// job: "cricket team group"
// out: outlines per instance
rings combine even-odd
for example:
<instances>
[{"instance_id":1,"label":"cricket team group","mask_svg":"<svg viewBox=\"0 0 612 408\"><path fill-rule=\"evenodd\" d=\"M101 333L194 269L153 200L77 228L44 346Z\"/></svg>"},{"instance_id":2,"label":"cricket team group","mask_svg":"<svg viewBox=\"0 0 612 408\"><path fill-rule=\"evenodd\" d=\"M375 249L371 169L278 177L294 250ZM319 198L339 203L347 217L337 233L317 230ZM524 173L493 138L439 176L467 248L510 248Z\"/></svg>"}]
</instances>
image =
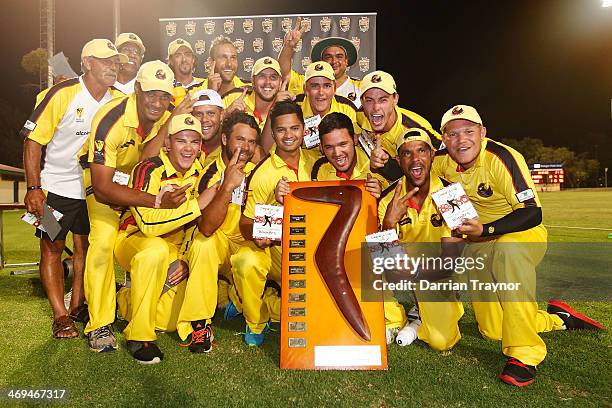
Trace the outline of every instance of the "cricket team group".
<instances>
[{"instance_id":1,"label":"cricket team group","mask_svg":"<svg viewBox=\"0 0 612 408\"><path fill-rule=\"evenodd\" d=\"M42 218L45 204L61 213L61 232L53 240L40 229L40 276L53 312L52 334L59 339L79 337L75 322L82 322L91 351L110 352L119 348L112 326L116 319L125 320L125 349L141 364L159 363L164 357L156 342L156 331L177 332L190 353L210 353L214 339L211 321L216 312L228 320L242 316L246 322L244 340L248 346L261 346L272 322L280 321L281 243L252 236L256 204L282 205L291 181L364 180L366 190L377 199L380 230L396 229L401 243L436 243L439 256L486 258L486 268L474 272L482 282L513 281L526 288L521 299L505 294L471 294L473 309L482 337L501 342L501 351L507 360L498 378L509 384L522 387L535 381L536 368L546 356L546 345L538 333L565 329L604 329L600 324L559 301L550 301L547 310L539 310L535 298L536 267L546 251L547 232L543 225L541 205L523 156L515 150L491 139L476 108L460 104L450 107L441 120L439 133L422 116L398 106L399 89L392 75L379 69L359 80L348 77L347 70L357 59L357 50L349 40L337 37L324 38L312 48L312 62L302 74L291 69L294 50L305 29L298 18L296 26L286 34L281 54L257 59L248 80L237 77L238 55L231 40L220 36L210 45L207 78L193 76L199 62L189 41L179 38L169 43L166 61L143 62L146 49L138 34L122 33L113 41L97 38L86 43L81 51L81 77L56 79L56 84L38 94L34 110L23 127L27 211ZM384 293L384 312L388 344L394 343L399 332L410 325L419 340L438 352L453 348L461 338L459 322L465 310L455 291L440 291L441 300L415 290L416 308L409 314L390 292ZM452 232L445 224L430 195L451 183L460 183L478 213L478 219L467 219ZM68 231L72 232L74 272L70 305L64 304L64 274L61 261ZM421 271L419 278L447 280L453 271ZM126 271L129 278L120 286L115 278L115 261Z\"/></svg>"}]
</instances>

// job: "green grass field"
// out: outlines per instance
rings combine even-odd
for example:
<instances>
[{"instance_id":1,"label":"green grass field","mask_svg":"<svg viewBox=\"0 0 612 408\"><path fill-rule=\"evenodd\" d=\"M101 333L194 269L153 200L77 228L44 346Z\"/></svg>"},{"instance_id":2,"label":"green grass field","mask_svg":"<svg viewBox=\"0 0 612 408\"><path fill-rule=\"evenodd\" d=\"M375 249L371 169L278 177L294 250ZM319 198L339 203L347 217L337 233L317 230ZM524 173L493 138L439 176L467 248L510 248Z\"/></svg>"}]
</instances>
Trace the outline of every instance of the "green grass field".
<instances>
[{"instance_id":1,"label":"green grass field","mask_svg":"<svg viewBox=\"0 0 612 408\"><path fill-rule=\"evenodd\" d=\"M539 366L537 381L530 387L519 389L502 384L496 377L505 362L498 343L480 338L470 306L460 324L463 336L461 341L451 352L437 353L419 343L403 348L393 345L389 349L389 370L385 372L285 371L279 369L279 333L269 333L263 348L249 348L242 343L243 319L223 323L219 318L214 321L215 345L210 355L193 355L180 346L177 334L160 334L158 342L166 357L161 364L149 367L139 365L127 354L121 334L119 352L98 355L89 351L84 338L62 341L52 340L50 310L37 275L13 276L5 269L0 274L0 389L43 388L67 389L69 406L266 406L401 407L546 406L563 407L568 406L591 407L612 406L611 383L612 344L609 332L555 332L542 335L549 349L547 359ZM600 242L610 248L612 240L606 237L612 232L612 190L602 191L572 191L541 194L545 213L545 225L610 228L606 231L557 228L549 228L550 242ZM19 212L7 212L4 217L6 252L10 263L36 260L38 252L31 228L18 220ZM611 328L611 302L580 301L572 303L576 308ZM564 259L565 274L587 275L589 266L579 260ZM598 291L610 293L610 264L604 264L604 271L599 271ZM553 271L539 278L539 283L557 279ZM0 399L0 406L9 401Z\"/></svg>"}]
</instances>

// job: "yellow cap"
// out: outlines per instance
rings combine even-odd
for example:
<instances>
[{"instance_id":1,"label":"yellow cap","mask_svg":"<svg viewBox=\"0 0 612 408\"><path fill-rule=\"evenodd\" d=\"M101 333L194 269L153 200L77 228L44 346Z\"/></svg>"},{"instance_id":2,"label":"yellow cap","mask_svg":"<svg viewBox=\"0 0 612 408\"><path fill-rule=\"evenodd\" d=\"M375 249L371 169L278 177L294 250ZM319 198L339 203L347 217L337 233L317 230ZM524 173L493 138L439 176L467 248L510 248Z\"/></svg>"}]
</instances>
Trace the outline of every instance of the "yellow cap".
<instances>
[{"instance_id":1,"label":"yellow cap","mask_svg":"<svg viewBox=\"0 0 612 408\"><path fill-rule=\"evenodd\" d=\"M308 66L305 73L305 82L314 77L323 77L335 81L335 77L333 69L329 63L322 61L318 61L310 64Z\"/></svg>"},{"instance_id":2,"label":"yellow cap","mask_svg":"<svg viewBox=\"0 0 612 408\"><path fill-rule=\"evenodd\" d=\"M277 72L280 75L282 75L280 66L277 60L273 58L269 57L262 57L254 63L252 71L252 75L255 76L265 69L270 68Z\"/></svg>"},{"instance_id":3,"label":"yellow cap","mask_svg":"<svg viewBox=\"0 0 612 408\"><path fill-rule=\"evenodd\" d=\"M378 88L389 94L393 94L397 93L397 89L395 81L393 77L389 74L383 71L375 71L368 74L362 79L360 87L360 92L362 96L367 90L374 88Z\"/></svg>"},{"instance_id":4,"label":"yellow cap","mask_svg":"<svg viewBox=\"0 0 612 408\"><path fill-rule=\"evenodd\" d=\"M82 48L81 58L85 57L108 58L116 56L119 56L119 63L128 63L128 57L124 54L119 53L116 48L114 44L109 40L105 39L93 39L84 45L83 50Z\"/></svg>"},{"instance_id":5,"label":"yellow cap","mask_svg":"<svg viewBox=\"0 0 612 408\"><path fill-rule=\"evenodd\" d=\"M168 58L170 58L173 54L177 52L180 47L184 46L190 49L193 54L193 49L190 43L182 38L178 38L170 43L168 46Z\"/></svg>"},{"instance_id":6,"label":"yellow cap","mask_svg":"<svg viewBox=\"0 0 612 408\"><path fill-rule=\"evenodd\" d=\"M456 105L447 111L443 116L441 122L441 131L444 132L444 129L448 123L453 120L460 119L466 120L482 125L482 120L475 108L467 105Z\"/></svg>"},{"instance_id":7,"label":"yellow cap","mask_svg":"<svg viewBox=\"0 0 612 408\"><path fill-rule=\"evenodd\" d=\"M420 128L409 128L399 136L396 138L395 143L398 151L403 144L414 141L421 141L427 144L433 151L434 148L430 138L426 131Z\"/></svg>"},{"instance_id":8,"label":"yellow cap","mask_svg":"<svg viewBox=\"0 0 612 408\"><path fill-rule=\"evenodd\" d=\"M140 68L137 74L136 79L143 91L148 91L157 90L166 92L172 95L174 87L174 74L168 65L158 60L146 62Z\"/></svg>"},{"instance_id":9,"label":"yellow cap","mask_svg":"<svg viewBox=\"0 0 612 408\"><path fill-rule=\"evenodd\" d=\"M143 42L142 41L139 36L133 33L122 33L116 38L115 43L116 48L120 48L121 46L122 45L126 43L131 42L135 44L141 49L141 53L144 54L146 49Z\"/></svg>"},{"instance_id":10,"label":"yellow cap","mask_svg":"<svg viewBox=\"0 0 612 408\"><path fill-rule=\"evenodd\" d=\"M190 114L181 114L173 117L170 122L168 130L169 135L173 135L181 131L186 130L191 130L197 132L202 137L201 128L201 122L195 117Z\"/></svg>"}]
</instances>

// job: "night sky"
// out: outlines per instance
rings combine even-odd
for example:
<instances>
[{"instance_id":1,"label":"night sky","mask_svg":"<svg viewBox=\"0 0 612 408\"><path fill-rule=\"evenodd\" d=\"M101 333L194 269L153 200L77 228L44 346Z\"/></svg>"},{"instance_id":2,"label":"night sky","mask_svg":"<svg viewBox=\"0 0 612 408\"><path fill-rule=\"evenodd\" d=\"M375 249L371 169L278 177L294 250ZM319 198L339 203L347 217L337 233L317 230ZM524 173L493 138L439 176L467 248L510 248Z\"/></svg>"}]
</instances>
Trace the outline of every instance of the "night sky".
<instances>
[{"instance_id":1,"label":"night sky","mask_svg":"<svg viewBox=\"0 0 612 408\"><path fill-rule=\"evenodd\" d=\"M477 106L492 138L538 137L548 145L568 146L578 151L587 151L607 164L612 164L609 146L601 143L612 140L611 98L612 94L612 8L601 8L601 0L458 1L420 1L404 0L367 2L349 1L173 1L148 1L122 0L121 30L139 33L147 47L146 60L166 57L160 55L158 18L273 14L377 12L377 67L393 74L398 84L401 106L421 114L437 128L443 112L454 104L463 103ZM35 0L5 1L2 13L4 22L0 27L5 65L0 98L11 101L28 113L33 107L34 95L26 93L20 84L38 81L21 70L19 63L22 55L39 46L39 1ZM112 38L112 1L56 0L56 52L64 51L76 71L82 45L91 38Z\"/></svg>"}]
</instances>

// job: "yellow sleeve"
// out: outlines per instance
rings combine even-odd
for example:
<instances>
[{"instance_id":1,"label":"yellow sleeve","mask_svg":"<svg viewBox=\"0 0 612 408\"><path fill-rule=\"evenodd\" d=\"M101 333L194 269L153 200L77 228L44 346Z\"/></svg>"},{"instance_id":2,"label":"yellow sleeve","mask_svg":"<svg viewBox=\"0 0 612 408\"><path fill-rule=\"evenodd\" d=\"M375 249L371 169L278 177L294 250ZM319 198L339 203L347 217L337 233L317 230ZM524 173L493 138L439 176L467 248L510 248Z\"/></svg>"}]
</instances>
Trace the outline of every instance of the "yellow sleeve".
<instances>
[{"instance_id":1,"label":"yellow sleeve","mask_svg":"<svg viewBox=\"0 0 612 408\"><path fill-rule=\"evenodd\" d=\"M36 106L23 128L24 136L42 145L47 145L52 139L56 129L63 117L75 93L71 92L71 88L77 88L76 85L71 87L55 88L55 87L47 89L38 94L36 98Z\"/></svg>"},{"instance_id":2,"label":"yellow sleeve","mask_svg":"<svg viewBox=\"0 0 612 408\"><path fill-rule=\"evenodd\" d=\"M527 165L522 155L519 153L496 143L494 145L496 158L492 164L495 172L495 183L502 192L513 210L528 207L542 207Z\"/></svg>"},{"instance_id":3,"label":"yellow sleeve","mask_svg":"<svg viewBox=\"0 0 612 408\"><path fill-rule=\"evenodd\" d=\"M201 214L195 193L192 198L188 198L187 201L177 208L173 209L158 209L146 207L129 207L141 232L147 236L160 236L173 231L197 218ZM161 178L163 171L163 163L159 157L156 157L144 160L136 165L133 170L130 178L129 187L155 195L159 193L162 185ZM188 197L192 196L191 191L196 186L193 186L185 192Z\"/></svg>"},{"instance_id":4,"label":"yellow sleeve","mask_svg":"<svg viewBox=\"0 0 612 408\"><path fill-rule=\"evenodd\" d=\"M267 177L261 167L253 172L247 181L246 191L247 189L247 198L244 210L243 211L243 215L254 220L255 204L274 204L270 200L270 186L269 177ZM273 194L273 188L272 190L272 196Z\"/></svg>"},{"instance_id":5,"label":"yellow sleeve","mask_svg":"<svg viewBox=\"0 0 612 408\"><path fill-rule=\"evenodd\" d=\"M424 118L416 113L405 109L399 110L410 119L415 122L421 127L428 132L430 136L441 141L442 139L440 133L433 128L429 121Z\"/></svg>"},{"instance_id":6,"label":"yellow sleeve","mask_svg":"<svg viewBox=\"0 0 612 408\"><path fill-rule=\"evenodd\" d=\"M304 76L291 69L290 75L290 79L288 87L288 91L294 95L298 95L304 93Z\"/></svg>"}]
</instances>

